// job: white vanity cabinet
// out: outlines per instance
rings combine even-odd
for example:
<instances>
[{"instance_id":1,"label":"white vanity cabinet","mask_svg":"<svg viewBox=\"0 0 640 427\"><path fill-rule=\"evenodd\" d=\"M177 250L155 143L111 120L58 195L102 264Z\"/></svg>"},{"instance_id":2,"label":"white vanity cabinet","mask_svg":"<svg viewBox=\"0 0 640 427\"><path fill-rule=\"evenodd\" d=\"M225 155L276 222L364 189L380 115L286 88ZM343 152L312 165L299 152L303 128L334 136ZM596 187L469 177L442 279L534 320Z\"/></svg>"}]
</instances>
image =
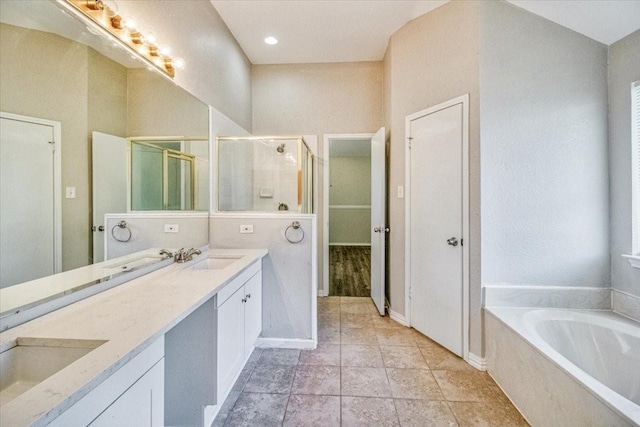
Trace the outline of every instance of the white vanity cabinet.
<instances>
[{"instance_id":1,"label":"white vanity cabinet","mask_svg":"<svg viewBox=\"0 0 640 427\"><path fill-rule=\"evenodd\" d=\"M223 402L249 357L262 330L262 274L259 261L248 268L246 272L224 288L217 296L217 389L218 405Z\"/></svg>"},{"instance_id":2,"label":"white vanity cabinet","mask_svg":"<svg viewBox=\"0 0 640 427\"><path fill-rule=\"evenodd\" d=\"M148 426L164 426L164 339L160 338L132 359L49 424L54 427L64 427L80 425L100 426L133 425L141 427Z\"/></svg>"}]
</instances>

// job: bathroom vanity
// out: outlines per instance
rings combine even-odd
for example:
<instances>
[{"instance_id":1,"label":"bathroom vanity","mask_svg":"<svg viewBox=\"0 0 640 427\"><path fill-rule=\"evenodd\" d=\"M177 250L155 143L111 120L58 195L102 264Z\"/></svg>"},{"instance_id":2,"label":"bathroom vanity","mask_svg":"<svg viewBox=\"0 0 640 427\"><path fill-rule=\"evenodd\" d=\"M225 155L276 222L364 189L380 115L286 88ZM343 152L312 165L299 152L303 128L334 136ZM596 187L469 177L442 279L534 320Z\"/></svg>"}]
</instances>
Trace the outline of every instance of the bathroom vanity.
<instances>
[{"instance_id":1,"label":"bathroom vanity","mask_svg":"<svg viewBox=\"0 0 640 427\"><path fill-rule=\"evenodd\" d=\"M262 327L262 259L268 252L260 249L242 250L209 249L185 264L175 263L0 333L0 353L2 369L0 421L1 426L138 425L160 426L169 425L210 425L249 356Z\"/></svg>"}]
</instances>

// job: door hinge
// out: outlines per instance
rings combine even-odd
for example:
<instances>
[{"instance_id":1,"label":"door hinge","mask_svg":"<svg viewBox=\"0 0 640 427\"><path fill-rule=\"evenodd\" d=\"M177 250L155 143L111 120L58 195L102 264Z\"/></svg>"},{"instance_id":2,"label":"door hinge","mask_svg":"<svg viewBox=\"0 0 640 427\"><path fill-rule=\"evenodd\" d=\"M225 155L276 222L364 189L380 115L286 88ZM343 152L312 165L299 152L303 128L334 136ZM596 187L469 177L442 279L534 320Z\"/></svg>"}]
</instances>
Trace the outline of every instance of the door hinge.
<instances>
[{"instance_id":1,"label":"door hinge","mask_svg":"<svg viewBox=\"0 0 640 427\"><path fill-rule=\"evenodd\" d=\"M408 142L408 146L410 150L412 147L412 143L413 137L409 137L407 138Z\"/></svg>"},{"instance_id":2,"label":"door hinge","mask_svg":"<svg viewBox=\"0 0 640 427\"><path fill-rule=\"evenodd\" d=\"M460 243L462 247L464 244L464 239L461 239Z\"/></svg>"},{"instance_id":3,"label":"door hinge","mask_svg":"<svg viewBox=\"0 0 640 427\"><path fill-rule=\"evenodd\" d=\"M408 292L408 298L411 299L411 289L413 288L409 287Z\"/></svg>"}]
</instances>

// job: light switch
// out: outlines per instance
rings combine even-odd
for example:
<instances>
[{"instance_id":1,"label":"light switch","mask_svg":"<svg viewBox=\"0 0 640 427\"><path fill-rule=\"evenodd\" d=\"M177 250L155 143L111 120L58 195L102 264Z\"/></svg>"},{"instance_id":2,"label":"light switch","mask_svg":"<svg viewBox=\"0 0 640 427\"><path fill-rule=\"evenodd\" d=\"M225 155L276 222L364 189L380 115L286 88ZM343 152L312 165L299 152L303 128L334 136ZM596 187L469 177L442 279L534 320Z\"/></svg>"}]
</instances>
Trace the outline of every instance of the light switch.
<instances>
[{"instance_id":1,"label":"light switch","mask_svg":"<svg viewBox=\"0 0 640 427\"><path fill-rule=\"evenodd\" d=\"M404 187L402 186L398 186L397 189L397 198L401 199L404 198Z\"/></svg>"},{"instance_id":2,"label":"light switch","mask_svg":"<svg viewBox=\"0 0 640 427\"><path fill-rule=\"evenodd\" d=\"M76 197L76 187L66 187L66 191L65 194L67 199L75 199Z\"/></svg>"},{"instance_id":3,"label":"light switch","mask_svg":"<svg viewBox=\"0 0 640 427\"><path fill-rule=\"evenodd\" d=\"M253 225L241 225L240 228L240 233L243 234L250 234L254 232L253 229Z\"/></svg>"}]
</instances>

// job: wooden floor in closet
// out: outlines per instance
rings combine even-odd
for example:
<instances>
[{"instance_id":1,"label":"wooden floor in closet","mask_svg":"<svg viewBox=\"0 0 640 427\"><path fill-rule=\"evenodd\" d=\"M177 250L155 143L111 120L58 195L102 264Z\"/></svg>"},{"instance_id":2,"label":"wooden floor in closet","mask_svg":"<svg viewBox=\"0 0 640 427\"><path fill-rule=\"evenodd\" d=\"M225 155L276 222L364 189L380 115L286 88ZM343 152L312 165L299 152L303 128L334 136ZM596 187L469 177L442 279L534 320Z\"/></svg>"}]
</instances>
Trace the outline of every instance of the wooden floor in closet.
<instances>
[{"instance_id":1,"label":"wooden floor in closet","mask_svg":"<svg viewBox=\"0 0 640 427\"><path fill-rule=\"evenodd\" d=\"M371 251L369 246L330 246L329 251L329 283L330 287L329 292L329 296L346 296L361 297L370 296L370 267Z\"/></svg>"}]
</instances>

